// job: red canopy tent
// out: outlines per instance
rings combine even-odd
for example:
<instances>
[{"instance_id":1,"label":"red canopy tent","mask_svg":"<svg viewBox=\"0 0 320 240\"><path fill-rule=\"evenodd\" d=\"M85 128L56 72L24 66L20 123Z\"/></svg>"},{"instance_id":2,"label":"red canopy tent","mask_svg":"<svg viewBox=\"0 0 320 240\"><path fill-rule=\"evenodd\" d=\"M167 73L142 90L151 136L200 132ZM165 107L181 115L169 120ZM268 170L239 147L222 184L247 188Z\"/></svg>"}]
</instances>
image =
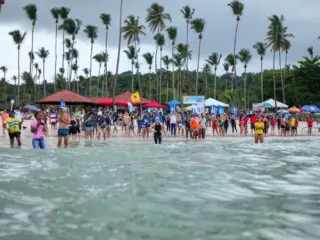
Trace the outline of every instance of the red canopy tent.
<instances>
[{"instance_id":1,"label":"red canopy tent","mask_svg":"<svg viewBox=\"0 0 320 240\"><path fill-rule=\"evenodd\" d=\"M115 101L115 105L118 106L124 106L128 107L128 101L124 100L119 100L121 101Z\"/></svg>"},{"instance_id":2,"label":"red canopy tent","mask_svg":"<svg viewBox=\"0 0 320 240\"><path fill-rule=\"evenodd\" d=\"M168 107L164 105L162 105L158 103L154 100L149 103L142 106L144 108L162 108L166 109Z\"/></svg>"},{"instance_id":3,"label":"red canopy tent","mask_svg":"<svg viewBox=\"0 0 320 240\"><path fill-rule=\"evenodd\" d=\"M98 104L98 102L102 101L106 98L104 97L87 97L95 103Z\"/></svg>"},{"instance_id":4,"label":"red canopy tent","mask_svg":"<svg viewBox=\"0 0 320 240\"><path fill-rule=\"evenodd\" d=\"M102 100L96 102L97 105L112 106L113 102L111 98L106 98Z\"/></svg>"},{"instance_id":5,"label":"red canopy tent","mask_svg":"<svg viewBox=\"0 0 320 240\"><path fill-rule=\"evenodd\" d=\"M38 103L43 104L51 104L58 105L60 104L60 100L63 100L67 105L78 104L90 104L94 103L92 100L86 97L80 95L71 91L65 90L58 92L51 95L43 98L38 101Z\"/></svg>"},{"instance_id":6,"label":"red canopy tent","mask_svg":"<svg viewBox=\"0 0 320 240\"><path fill-rule=\"evenodd\" d=\"M124 100L128 102L131 102L131 97L132 93L128 91L126 92L125 92L119 95L115 96L115 101L116 103L122 101L120 100ZM145 104L152 102L151 101L147 99L140 97L140 102L142 105ZM137 104L132 104L135 105L139 105Z\"/></svg>"}]
</instances>

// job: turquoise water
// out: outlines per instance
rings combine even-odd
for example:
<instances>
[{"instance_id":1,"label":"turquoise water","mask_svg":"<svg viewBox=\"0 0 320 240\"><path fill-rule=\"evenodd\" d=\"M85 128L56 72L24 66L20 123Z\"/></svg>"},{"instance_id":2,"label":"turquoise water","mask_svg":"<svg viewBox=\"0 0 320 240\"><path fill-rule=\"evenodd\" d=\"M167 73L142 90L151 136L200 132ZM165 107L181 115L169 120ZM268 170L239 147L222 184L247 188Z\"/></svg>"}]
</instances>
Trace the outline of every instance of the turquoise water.
<instances>
[{"instance_id":1,"label":"turquoise water","mask_svg":"<svg viewBox=\"0 0 320 240\"><path fill-rule=\"evenodd\" d=\"M195 143L167 141L159 147L149 142L116 139L107 144L97 143L74 143L71 149L51 149L41 152L25 148L21 149L0 148L0 239L12 240L65 239L71 240L122 239L134 240L147 239L171 240L176 239L186 240L231 239L273 240L320 239L320 156L319 141L281 141L269 140L263 145L254 145L251 140L222 140L218 139Z\"/></svg>"}]
</instances>

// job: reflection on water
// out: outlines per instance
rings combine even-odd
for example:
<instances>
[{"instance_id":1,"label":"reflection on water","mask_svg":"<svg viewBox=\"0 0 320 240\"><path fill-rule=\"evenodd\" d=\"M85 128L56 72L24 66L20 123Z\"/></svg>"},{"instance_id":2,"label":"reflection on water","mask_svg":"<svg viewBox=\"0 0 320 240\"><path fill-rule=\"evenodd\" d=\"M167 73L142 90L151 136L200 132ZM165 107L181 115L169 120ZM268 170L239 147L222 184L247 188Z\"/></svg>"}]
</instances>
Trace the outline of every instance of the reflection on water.
<instances>
[{"instance_id":1,"label":"reflection on water","mask_svg":"<svg viewBox=\"0 0 320 240\"><path fill-rule=\"evenodd\" d=\"M146 239L270 239L275 240L320 239L320 161L319 141L294 141L284 142L270 141L263 145L253 145L251 141L223 141L215 140L203 142L166 142L162 145L155 145L150 142L125 142L118 139L108 143L73 142L70 149L49 149L43 152L26 149L0 148L0 238L17 240L52 239L127 239L131 240Z\"/></svg>"}]
</instances>

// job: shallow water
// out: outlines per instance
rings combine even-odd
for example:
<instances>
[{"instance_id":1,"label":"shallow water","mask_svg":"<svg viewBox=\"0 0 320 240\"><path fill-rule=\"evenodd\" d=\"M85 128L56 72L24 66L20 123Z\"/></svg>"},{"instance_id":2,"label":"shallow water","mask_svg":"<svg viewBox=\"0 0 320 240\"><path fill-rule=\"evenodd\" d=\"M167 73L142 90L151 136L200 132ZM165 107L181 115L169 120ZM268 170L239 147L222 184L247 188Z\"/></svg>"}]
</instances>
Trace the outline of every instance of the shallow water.
<instances>
[{"instance_id":1,"label":"shallow water","mask_svg":"<svg viewBox=\"0 0 320 240\"><path fill-rule=\"evenodd\" d=\"M320 156L319 141L283 141L269 140L263 145L255 145L249 140L234 140L222 141L218 139L195 143L168 141L159 147L149 142L135 142L116 139L107 144L97 143L73 143L70 149L50 149L36 152L30 149L18 149L0 148L0 238L10 240L66 239L70 240L77 239L93 240L100 239L126 239L130 240L147 239L179 239L183 240L234 239L270 239L275 240L320 239Z\"/></svg>"}]
</instances>

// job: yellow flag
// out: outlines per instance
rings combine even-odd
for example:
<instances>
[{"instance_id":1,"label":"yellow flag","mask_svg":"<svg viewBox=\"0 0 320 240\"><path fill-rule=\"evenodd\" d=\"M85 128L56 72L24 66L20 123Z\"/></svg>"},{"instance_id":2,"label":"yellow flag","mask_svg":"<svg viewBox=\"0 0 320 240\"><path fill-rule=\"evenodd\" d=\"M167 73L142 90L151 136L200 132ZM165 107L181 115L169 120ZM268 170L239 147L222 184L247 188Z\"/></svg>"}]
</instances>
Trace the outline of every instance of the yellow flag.
<instances>
[{"instance_id":1,"label":"yellow flag","mask_svg":"<svg viewBox=\"0 0 320 240\"><path fill-rule=\"evenodd\" d=\"M140 99L139 92L136 92L132 94L131 97L131 102L134 103L140 103Z\"/></svg>"}]
</instances>

